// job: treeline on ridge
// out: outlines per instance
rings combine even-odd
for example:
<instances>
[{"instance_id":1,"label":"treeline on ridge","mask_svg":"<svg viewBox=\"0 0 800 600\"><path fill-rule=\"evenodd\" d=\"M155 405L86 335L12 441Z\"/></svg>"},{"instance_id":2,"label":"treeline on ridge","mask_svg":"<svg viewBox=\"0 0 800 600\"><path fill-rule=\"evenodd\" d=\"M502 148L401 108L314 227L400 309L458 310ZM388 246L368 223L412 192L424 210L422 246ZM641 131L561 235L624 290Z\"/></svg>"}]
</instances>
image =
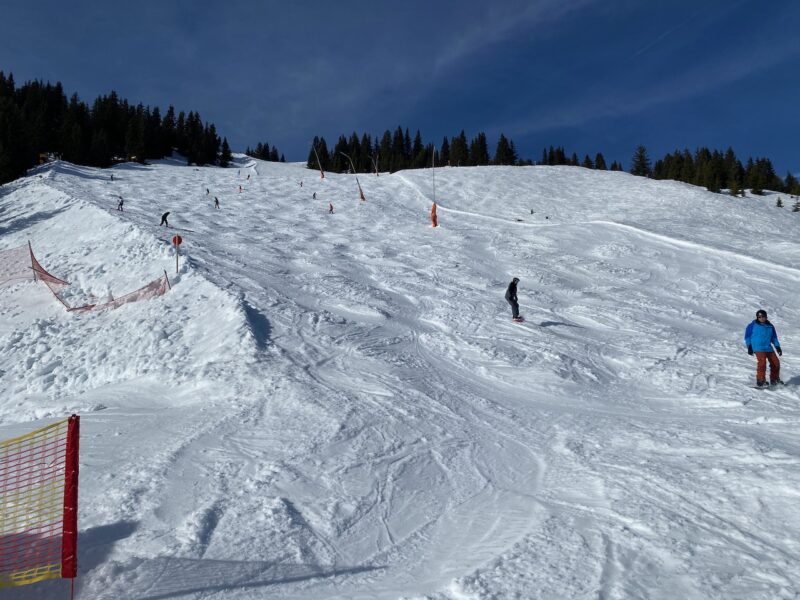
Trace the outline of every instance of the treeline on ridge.
<instances>
[{"instance_id":1,"label":"treeline on ridge","mask_svg":"<svg viewBox=\"0 0 800 600\"><path fill-rule=\"evenodd\" d=\"M731 195L738 195L748 188L754 194L762 194L765 189L796 195L800 194L800 182L788 171L784 179L778 176L770 160L766 158L747 158L743 165L730 147L724 152L703 147L692 153L687 149L681 151L677 150L656 161L654 167L650 169L644 148L640 146L634 154L632 170L632 174L649 176L655 179L669 179L706 187L709 191L718 192L726 188Z\"/></svg>"},{"instance_id":2,"label":"treeline on ridge","mask_svg":"<svg viewBox=\"0 0 800 600\"><path fill-rule=\"evenodd\" d=\"M568 165L600 170L624 171L621 162L613 161L608 165L602 153L596 153L593 159L587 153L582 160L574 152L570 155L561 146L545 148L538 162L519 158L513 141L500 134L494 154L490 157L486 135L480 132L469 143L463 129L459 135L449 139L445 137L438 147L424 142L418 129L412 141L408 128L398 127L393 133L388 130L379 138L373 138L368 134L352 133L349 138L341 134L332 150L322 136L315 136L307 160L307 168L341 173L351 171L354 167L356 173L381 172L394 172L402 169L430 167L433 163L438 166L527 165ZM784 179L777 175L770 159L748 157L743 164L730 147L724 152L703 147L692 153L687 149L667 154L653 164L644 146L638 146L632 156L630 173L656 179L671 179L705 187L711 191L718 192L726 188L733 196L748 188L756 195L766 189L798 195L800 191L798 180L789 172Z\"/></svg>"},{"instance_id":3,"label":"treeline on ridge","mask_svg":"<svg viewBox=\"0 0 800 600\"><path fill-rule=\"evenodd\" d=\"M158 107L134 106L114 92L96 98L91 107L73 94L68 100L59 81L55 85L34 80L17 88L11 73L6 77L0 70L0 183L16 179L37 163L41 154L54 155L76 164L104 167L123 160L145 161L170 156L173 150L185 156L189 164L218 164L225 167L233 158L226 138L220 139L213 123L204 123L197 112L177 113L171 105L163 116Z\"/></svg>"},{"instance_id":4,"label":"treeline on ridge","mask_svg":"<svg viewBox=\"0 0 800 600\"><path fill-rule=\"evenodd\" d=\"M277 147L273 146L271 149L269 144L265 142L259 142L253 150L248 146L245 152L246 155L265 161L278 162L285 162L285 158L283 154L279 154Z\"/></svg>"},{"instance_id":5,"label":"treeline on ridge","mask_svg":"<svg viewBox=\"0 0 800 600\"><path fill-rule=\"evenodd\" d=\"M364 133L360 138L355 132L348 138L341 136L330 150L324 137L315 136L306 164L309 168L341 173L354 169L358 172L392 172L404 169L428 167L433 164L440 165L465 166L534 164L530 161L520 161L514 143L501 133L494 154L490 156L486 134L480 133L468 142L464 131L449 140L446 136L438 147L430 143L424 143L418 129L412 141L408 130L398 127L393 133L388 130L378 139Z\"/></svg>"}]
</instances>

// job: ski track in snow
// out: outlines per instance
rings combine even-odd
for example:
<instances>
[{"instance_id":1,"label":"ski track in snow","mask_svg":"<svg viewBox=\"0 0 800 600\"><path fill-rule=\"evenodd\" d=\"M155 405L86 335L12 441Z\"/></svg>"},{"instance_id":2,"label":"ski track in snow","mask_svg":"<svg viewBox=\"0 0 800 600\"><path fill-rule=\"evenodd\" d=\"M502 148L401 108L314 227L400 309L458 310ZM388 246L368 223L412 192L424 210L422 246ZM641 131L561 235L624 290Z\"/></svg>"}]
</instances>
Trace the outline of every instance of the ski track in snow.
<instances>
[{"instance_id":1,"label":"ski track in snow","mask_svg":"<svg viewBox=\"0 0 800 600\"><path fill-rule=\"evenodd\" d=\"M234 169L190 168L169 160L155 166L121 165L108 172L59 162L2 188L0 195L0 250L30 241L45 268L71 282L70 299L116 297L168 272L174 288L163 297L105 312L67 315L42 286L23 281L0 287L0 431L4 439L74 411L82 414L79 598L397 598L442 600L512 598L791 598L799 592L800 522L794 515L800 481L798 387L791 369L798 287L796 215L774 208L774 197L731 199L686 185L576 168L443 168L435 172L440 228L429 227L430 169L360 177L368 201L359 202L354 178L239 157ZM767 307L785 346L783 390L752 391L753 363L743 350L741 335L756 307ZM0 598L62 598L62 581L0 591ZM512 323L502 293L513 275L519 276L523 324ZM177 230L184 238L178 274L169 240ZM159 217L169 209L171 228L158 227Z\"/></svg>"}]
</instances>

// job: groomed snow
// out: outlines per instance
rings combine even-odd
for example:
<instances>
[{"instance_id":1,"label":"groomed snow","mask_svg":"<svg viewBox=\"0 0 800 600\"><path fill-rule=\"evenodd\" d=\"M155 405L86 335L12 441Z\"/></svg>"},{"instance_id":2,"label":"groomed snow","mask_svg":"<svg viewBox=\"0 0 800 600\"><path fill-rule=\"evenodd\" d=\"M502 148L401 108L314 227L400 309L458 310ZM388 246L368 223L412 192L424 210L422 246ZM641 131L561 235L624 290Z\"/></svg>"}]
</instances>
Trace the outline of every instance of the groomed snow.
<instances>
[{"instance_id":1,"label":"groomed snow","mask_svg":"<svg viewBox=\"0 0 800 600\"><path fill-rule=\"evenodd\" d=\"M406 599L455 600L588 598L794 599L800 591L800 453L797 362L800 355L800 213L775 207L776 196L733 198L677 183L572 167L484 167L435 170L439 228L431 229L432 170L358 176L368 201L359 202L355 178L238 156L234 168L193 168L171 161L101 170L56 162L0 189L0 251L30 242L45 269L71 282L70 297L104 300L133 290L167 272L174 287L165 296L103 312L68 314L41 283L22 281L0 287L0 440L75 413L82 415L78 599ZM753 390L754 362L742 345L743 330L758 308L766 308L783 344L783 389ZM0 598L56 600L66 597L67 582L53 581L0 592ZM522 325L513 323L503 293L512 276L519 276ZM184 238L178 274L169 240L177 232ZM157 227L165 210L173 228Z\"/></svg>"}]
</instances>

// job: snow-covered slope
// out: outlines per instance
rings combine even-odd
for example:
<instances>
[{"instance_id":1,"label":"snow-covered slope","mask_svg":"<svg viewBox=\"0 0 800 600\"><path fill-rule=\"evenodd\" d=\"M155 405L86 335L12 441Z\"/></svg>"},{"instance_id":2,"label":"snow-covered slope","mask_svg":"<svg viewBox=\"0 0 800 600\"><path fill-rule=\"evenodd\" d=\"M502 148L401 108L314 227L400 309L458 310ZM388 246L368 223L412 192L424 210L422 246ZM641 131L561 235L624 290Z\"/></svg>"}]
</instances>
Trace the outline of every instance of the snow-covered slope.
<instances>
[{"instance_id":1,"label":"snow-covered slope","mask_svg":"<svg viewBox=\"0 0 800 600\"><path fill-rule=\"evenodd\" d=\"M234 169L123 165L105 171L58 163L0 189L0 251L30 241L46 269L72 282L75 297L116 297L168 272L174 288L162 297L103 312L68 315L41 284L23 281L0 288L0 438L10 437L76 411L82 416L79 598L487 599L492 598L781 598L800 592L800 459L797 358L800 279L797 213L775 207L775 195L732 199L683 184L568 167L436 169L435 178L440 228L430 228L431 170L358 176L368 201L359 202L355 178L240 157ZM745 353L741 335L758 307L768 310L784 345L784 389L754 391L754 360ZM0 593L0 598L61 598L63 582L50 582ZM513 324L502 294L516 275L525 324ZM179 274L169 239L177 232L184 238ZM172 229L157 227L166 210Z\"/></svg>"}]
</instances>

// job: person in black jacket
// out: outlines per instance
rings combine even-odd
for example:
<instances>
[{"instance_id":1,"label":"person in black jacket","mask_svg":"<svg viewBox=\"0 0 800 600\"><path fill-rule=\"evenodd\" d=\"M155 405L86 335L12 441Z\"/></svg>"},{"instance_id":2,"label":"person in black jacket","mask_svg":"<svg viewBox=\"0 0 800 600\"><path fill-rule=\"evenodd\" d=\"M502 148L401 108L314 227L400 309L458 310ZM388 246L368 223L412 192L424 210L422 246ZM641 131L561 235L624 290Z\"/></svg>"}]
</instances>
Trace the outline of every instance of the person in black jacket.
<instances>
[{"instance_id":1,"label":"person in black jacket","mask_svg":"<svg viewBox=\"0 0 800 600\"><path fill-rule=\"evenodd\" d=\"M505 294L505 298L511 306L512 310L512 319L516 321L520 321L523 319L519 314L519 306L517 298L517 284L520 278L514 277L509 285Z\"/></svg>"},{"instance_id":2,"label":"person in black jacket","mask_svg":"<svg viewBox=\"0 0 800 600\"><path fill-rule=\"evenodd\" d=\"M161 218L161 222L160 222L159 226L164 225L169 228L169 225L167 219L167 218L170 213L169 211L163 214Z\"/></svg>"}]
</instances>

